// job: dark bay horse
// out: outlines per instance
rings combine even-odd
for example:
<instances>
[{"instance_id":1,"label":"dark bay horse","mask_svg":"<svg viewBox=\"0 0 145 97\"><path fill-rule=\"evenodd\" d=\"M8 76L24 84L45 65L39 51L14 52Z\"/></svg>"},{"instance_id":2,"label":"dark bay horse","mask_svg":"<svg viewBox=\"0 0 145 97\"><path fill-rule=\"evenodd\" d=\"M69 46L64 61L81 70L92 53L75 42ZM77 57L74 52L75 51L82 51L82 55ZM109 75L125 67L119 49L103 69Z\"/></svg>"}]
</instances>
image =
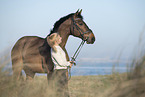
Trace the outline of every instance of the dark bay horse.
<instances>
[{"instance_id":1,"label":"dark bay horse","mask_svg":"<svg viewBox=\"0 0 145 97\"><path fill-rule=\"evenodd\" d=\"M26 79L33 79L35 73L47 73L47 76L48 80L51 76L54 68L54 65L51 58L51 52L50 54L51 48L47 42L47 37L53 33L59 33L59 34L62 38L62 42L60 45L66 53L67 58L69 61L69 57L67 52L65 48L66 43L69 36L70 35L81 38L82 40L86 40L87 44L93 44L95 40L95 36L83 20L83 18L81 14L82 10L75 12L77 13L72 13L59 19L54 25L54 28L52 29L50 34L45 38L43 38L35 36L25 36L19 39L16 43L12 49L11 54L12 66L13 72L13 76L18 80L20 79L22 74L22 70L24 70L26 74Z\"/></svg>"}]
</instances>

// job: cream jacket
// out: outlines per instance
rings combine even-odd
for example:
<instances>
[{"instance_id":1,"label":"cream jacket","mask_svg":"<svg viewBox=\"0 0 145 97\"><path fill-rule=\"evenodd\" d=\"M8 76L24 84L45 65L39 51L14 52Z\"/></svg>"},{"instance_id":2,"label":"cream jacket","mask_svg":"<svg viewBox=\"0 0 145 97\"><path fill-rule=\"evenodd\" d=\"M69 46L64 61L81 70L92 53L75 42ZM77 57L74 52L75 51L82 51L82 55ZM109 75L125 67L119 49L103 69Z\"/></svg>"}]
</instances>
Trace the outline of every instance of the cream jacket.
<instances>
[{"instance_id":1,"label":"cream jacket","mask_svg":"<svg viewBox=\"0 0 145 97\"><path fill-rule=\"evenodd\" d=\"M67 69L68 66L70 66L70 62L67 61L65 52L63 50L60 46L55 46L57 50L57 52L54 52L52 48L51 50L51 54L52 60L55 66L54 65L54 69Z\"/></svg>"}]
</instances>

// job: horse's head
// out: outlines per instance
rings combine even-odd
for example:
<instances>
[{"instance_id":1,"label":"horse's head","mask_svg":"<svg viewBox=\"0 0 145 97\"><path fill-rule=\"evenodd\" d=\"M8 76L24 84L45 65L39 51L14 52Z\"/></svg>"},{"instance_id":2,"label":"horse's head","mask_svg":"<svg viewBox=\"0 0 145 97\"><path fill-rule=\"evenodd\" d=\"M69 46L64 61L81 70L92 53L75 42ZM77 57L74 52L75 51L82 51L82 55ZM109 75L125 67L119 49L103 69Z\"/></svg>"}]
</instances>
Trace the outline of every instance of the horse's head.
<instances>
[{"instance_id":1,"label":"horse's head","mask_svg":"<svg viewBox=\"0 0 145 97\"><path fill-rule=\"evenodd\" d=\"M70 31L72 35L73 35L82 39L83 41L84 39L87 43L88 44L93 44L95 41L95 37L91 29L89 29L89 28L83 20L83 17L81 16L82 8L79 12L79 9L71 18L71 31Z\"/></svg>"}]
</instances>

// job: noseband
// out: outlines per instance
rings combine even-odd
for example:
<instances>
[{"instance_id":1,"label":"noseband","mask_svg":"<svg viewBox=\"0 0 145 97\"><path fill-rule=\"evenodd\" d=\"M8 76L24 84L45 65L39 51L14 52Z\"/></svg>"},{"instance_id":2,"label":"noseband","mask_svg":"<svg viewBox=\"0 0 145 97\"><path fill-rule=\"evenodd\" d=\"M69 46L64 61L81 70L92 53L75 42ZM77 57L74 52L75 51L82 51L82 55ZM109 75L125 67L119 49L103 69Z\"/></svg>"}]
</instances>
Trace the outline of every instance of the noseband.
<instances>
[{"instance_id":1,"label":"noseband","mask_svg":"<svg viewBox=\"0 0 145 97\"><path fill-rule=\"evenodd\" d=\"M81 28L76 24L75 20L79 20L81 18L77 18L74 20L72 16L71 18L73 27L73 31L70 31L73 36L74 32L74 25L78 31L79 31L80 35L82 38L82 40L87 41L87 40L89 37L91 33L90 33L86 39L84 39L84 34L88 34L86 33L90 32L90 28L89 31L83 32Z\"/></svg>"}]
</instances>

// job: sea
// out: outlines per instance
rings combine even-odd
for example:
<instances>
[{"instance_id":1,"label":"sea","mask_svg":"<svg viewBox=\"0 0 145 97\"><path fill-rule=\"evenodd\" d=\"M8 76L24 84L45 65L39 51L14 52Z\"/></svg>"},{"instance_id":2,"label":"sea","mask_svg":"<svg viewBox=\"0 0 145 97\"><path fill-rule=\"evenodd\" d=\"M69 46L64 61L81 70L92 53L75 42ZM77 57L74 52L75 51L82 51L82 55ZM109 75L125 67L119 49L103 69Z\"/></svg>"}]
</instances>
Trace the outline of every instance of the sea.
<instances>
[{"instance_id":1,"label":"sea","mask_svg":"<svg viewBox=\"0 0 145 97\"><path fill-rule=\"evenodd\" d=\"M95 75L109 75L115 73L124 73L129 71L129 67L128 69L129 66L125 63L103 63L87 62L78 62L75 67L74 65L71 69L71 75L74 76L80 76Z\"/></svg>"}]
</instances>

